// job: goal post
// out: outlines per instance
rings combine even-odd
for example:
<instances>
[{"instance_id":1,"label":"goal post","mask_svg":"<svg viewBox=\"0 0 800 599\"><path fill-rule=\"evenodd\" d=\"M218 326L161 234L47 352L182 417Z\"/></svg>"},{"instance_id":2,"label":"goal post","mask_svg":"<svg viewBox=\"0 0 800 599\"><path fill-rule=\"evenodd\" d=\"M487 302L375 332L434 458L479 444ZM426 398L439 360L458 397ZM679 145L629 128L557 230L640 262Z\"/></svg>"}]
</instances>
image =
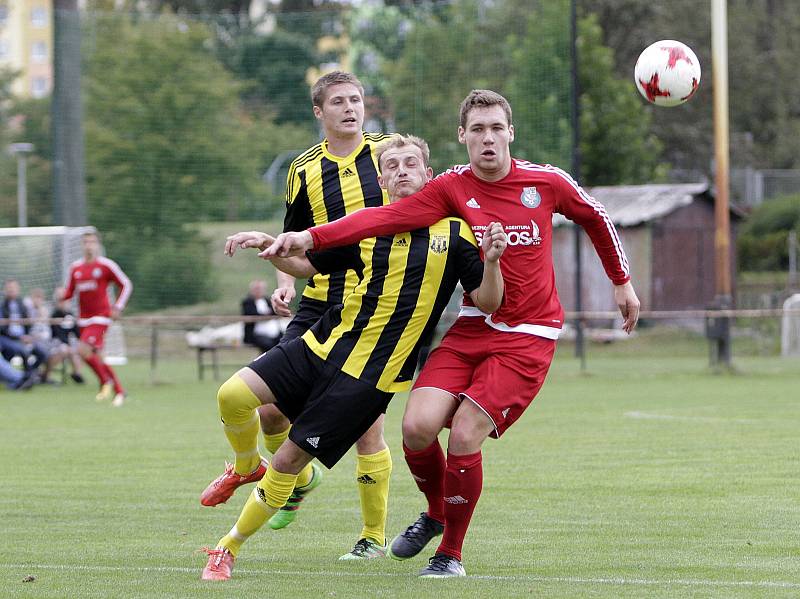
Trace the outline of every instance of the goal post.
<instances>
[{"instance_id":1,"label":"goal post","mask_svg":"<svg viewBox=\"0 0 800 599\"><path fill-rule=\"evenodd\" d=\"M795 294L786 299L783 305L784 312L781 325L781 350L782 356L800 356L800 313L796 312L800 309L800 294Z\"/></svg>"},{"instance_id":2,"label":"goal post","mask_svg":"<svg viewBox=\"0 0 800 599\"><path fill-rule=\"evenodd\" d=\"M65 226L45 226L41 227L24 227L0 228L0 284L10 278L18 280L22 289L23 296L28 296L32 288L40 288L52 306L54 289L65 284L71 264L82 257L83 253L81 242L82 235L89 232L98 233L94 226L71 227ZM122 327L119 323L113 323L106 338L105 359L111 364L126 364L125 344ZM73 311L77 314L77 308Z\"/></svg>"}]
</instances>

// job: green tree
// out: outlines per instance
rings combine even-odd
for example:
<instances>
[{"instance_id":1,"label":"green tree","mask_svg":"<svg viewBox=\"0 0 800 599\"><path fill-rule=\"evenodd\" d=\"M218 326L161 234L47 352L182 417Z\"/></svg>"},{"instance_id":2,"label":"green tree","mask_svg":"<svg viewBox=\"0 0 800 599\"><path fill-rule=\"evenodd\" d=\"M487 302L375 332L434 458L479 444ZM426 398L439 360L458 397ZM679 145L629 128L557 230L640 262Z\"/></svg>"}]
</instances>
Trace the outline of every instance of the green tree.
<instances>
[{"instance_id":1,"label":"green tree","mask_svg":"<svg viewBox=\"0 0 800 599\"><path fill-rule=\"evenodd\" d=\"M12 141L12 94L11 87L18 74L6 68L0 68L0 226L12 226L16 221L16 164L14 158L5 150Z\"/></svg>"},{"instance_id":2,"label":"green tree","mask_svg":"<svg viewBox=\"0 0 800 599\"><path fill-rule=\"evenodd\" d=\"M580 97L580 120L581 180L588 185L637 184L664 179L667 166L660 162L662 147L655 135L650 132L651 118L640 101L634 83L630 78L623 79L615 75L613 50L602 45L602 32L596 18L589 16L579 21L577 46L579 59Z\"/></svg>"},{"instance_id":3,"label":"green tree","mask_svg":"<svg viewBox=\"0 0 800 599\"><path fill-rule=\"evenodd\" d=\"M551 0L534 3L508 0L496 3L464 2L451 5L444 16L415 21L401 54L391 67L391 87L398 130L415 132L426 138L431 146L433 165L439 169L465 160L464 150L456 142L459 103L471 88L487 87L501 92L511 101L516 132L513 155L538 162L548 162L569 170L571 166L571 38L569 18L569 0ZM661 177L659 141L649 131L650 117L630 80L616 77L613 51L603 46L600 28L594 18L583 18L579 28L579 73L581 84L583 180L593 184L642 182Z\"/></svg>"},{"instance_id":4,"label":"green tree","mask_svg":"<svg viewBox=\"0 0 800 599\"><path fill-rule=\"evenodd\" d=\"M12 141L21 141L32 143L35 149L27 158L26 172L27 188L27 210L29 226L44 226L53 224L53 214L51 168L50 158L52 150L50 126L50 114L51 104L49 98L33 99L15 99L10 103L16 125ZM10 182L16 188L16 172ZM16 224L16 215L12 221Z\"/></svg>"},{"instance_id":5,"label":"green tree","mask_svg":"<svg viewBox=\"0 0 800 599\"><path fill-rule=\"evenodd\" d=\"M309 87L306 81L306 75L309 69L317 65L317 54L311 41L305 37L278 30L267 35L249 34L240 36L236 41L232 57L227 61L238 78L246 80L247 84L243 88L243 96L249 106L267 106L281 123L312 124L313 119L310 107Z\"/></svg>"},{"instance_id":6,"label":"green tree","mask_svg":"<svg viewBox=\"0 0 800 599\"><path fill-rule=\"evenodd\" d=\"M795 2L784 0L729 0L728 5L728 46L731 143L731 161L734 166L753 166L757 168L800 168L800 78L796 77L797 48L800 44L800 13ZM651 129L665 145L664 157L672 166L712 173L713 137L710 5L692 0L671 0L667 3L648 0L580 0L584 12L597 15L604 32L606 44L616 50L618 75L629 79L639 54L646 46L661 39L678 39L692 47L699 59L703 72L700 88L691 101L677 108L647 107L653 116Z\"/></svg>"},{"instance_id":7,"label":"green tree","mask_svg":"<svg viewBox=\"0 0 800 599\"><path fill-rule=\"evenodd\" d=\"M91 220L103 233L107 248L138 281L133 305L152 307L153 296L166 304L191 303L209 297L213 290L208 279L209 253L186 223L235 216L239 207L249 196L262 194L257 156L246 142L248 129L256 126L239 112L238 85L207 49L210 33L205 27L174 19L137 22L114 16L97 21L92 51L88 53L85 72L86 112L87 193ZM192 273L192 284L170 285L183 279L183 271ZM157 258L166 249L170 254L170 260ZM164 288L174 291L165 297ZM161 270L150 267L161 263Z\"/></svg>"},{"instance_id":8,"label":"green tree","mask_svg":"<svg viewBox=\"0 0 800 599\"><path fill-rule=\"evenodd\" d=\"M483 3L471 0L450 5L443 15L431 14L415 21L399 59L388 68L392 101L397 131L413 133L426 139L431 147L431 162L435 170L441 170L454 164L466 162L466 153L457 141L458 106L470 90L476 88L488 88L499 89L509 68L508 60L504 52L497 50L497 32L493 21L484 11L492 12L497 9L485 9ZM488 47L496 50L489 53Z\"/></svg>"},{"instance_id":9,"label":"green tree","mask_svg":"<svg viewBox=\"0 0 800 599\"><path fill-rule=\"evenodd\" d=\"M741 229L737 241L740 271L768 271L787 270L789 266L788 237L790 231L800 232L800 195L792 195L770 200L755 208L747 221Z\"/></svg>"},{"instance_id":10,"label":"green tree","mask_svg":"<svg viewBox=\"0 0 800 599\"><path fill-rule=\"evenodd\" d=\"M518 33L509 35L505 42L514 63L508 82L508 98L514 110L514 120L517 133L513 148L515 156L540 163L549 163L570 170L572 146L571 109L572 88L571 77L571 37L569 15L569 0L553 0L539 3L538 7L519 17L524 26Z\"/></svg>"}]
</instances>

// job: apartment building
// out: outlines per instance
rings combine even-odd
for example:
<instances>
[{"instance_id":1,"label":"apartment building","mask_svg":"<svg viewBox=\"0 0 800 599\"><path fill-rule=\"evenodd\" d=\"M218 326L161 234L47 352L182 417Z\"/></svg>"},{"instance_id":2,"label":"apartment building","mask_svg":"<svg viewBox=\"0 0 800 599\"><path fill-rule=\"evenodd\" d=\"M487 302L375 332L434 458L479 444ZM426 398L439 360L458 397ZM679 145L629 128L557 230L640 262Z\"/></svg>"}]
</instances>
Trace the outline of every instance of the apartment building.
<instances>
[{"instance_id":1,"label":"apartment building","mask_svg":"<svg viewBox=\"0 0 800 599\"><path fill-rule=\"evenodd\" d=\"M52 6L50 0L0 0L0 66L20 73L11 88L16 96L40 98L51 93L53 80L52 53Z\"/></svg>"}]
</instances>

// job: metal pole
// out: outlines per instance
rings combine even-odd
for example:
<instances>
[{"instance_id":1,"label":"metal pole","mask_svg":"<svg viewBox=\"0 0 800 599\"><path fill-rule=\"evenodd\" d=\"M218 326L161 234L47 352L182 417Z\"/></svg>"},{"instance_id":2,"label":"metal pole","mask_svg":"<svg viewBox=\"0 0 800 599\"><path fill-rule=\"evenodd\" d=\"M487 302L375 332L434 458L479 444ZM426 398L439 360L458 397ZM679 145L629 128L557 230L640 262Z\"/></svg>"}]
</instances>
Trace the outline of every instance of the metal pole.
<instances>
[{"instance_id":1,"label":"metal pole","mask_svg":"<svg viewBox=\"0 0 800 599\"><path fill-rule=\"evenodd\" d=\"M17 188L18 210L18 227L27 227L27 193L26 170L26 155L23 152L17 153Z\"/></svg>"},{"instance_id":2,"label":"metal pole","mask_svg":"<svg viewBox=\"0 0 800 599\"><path fill-rule=\"evenodd\" d=\"M85 186L83 115L81 92L81 12L78 8L78 0L53 0L53 85L51 115L51 126L53 146L52 177L55 221L59 224L71 226L85 226L88 222Z\"/></svg>"},{"instance_id":3,"label":"metal pole","mask_svg":"<svg viewBox=\"0 0 800 599\"><path fill-rule=\"evenodd\" d=\"M18 227L27 227L27 154L34 152L35 146L30 143L11 143L8 148L9 152L15 155L17 160L17 193L18 215Z\"/></svg>"},{"instance_id":4,"label":"metal pole","mask_svg":"<svg viewBox=\"0 0 800 599\"><path fill-rule=\"evenodd\" d=\"M797 258L798 250L798 234L797 230L790 230L787 242L788 242L789 274L787 282L788 290L793 291L798 285L798 262Z\"/></svg>"},{"instance_id":5,"label":"metal pole","mask_svg":"<svg viewBox=\"0 0 800 599\"><path fill-rule=\"evenodd\" d=\"M571 0L570 24L571 30L571 79L572 87L571 110L572 132L572 175L577 182L580 178L581 163L580 148L580 113L579 109L580 89L578 71L577 29L576 0ZM582 242L581 229L578 225L574 225L575 279L575 312L582 312ZM585 339L583 318L579 317L576 322L576 338L575 355L579 358L581 371L586 371Z\"/></svg>"},{"instance_id":6,"label":"metal pole","mask_svg":"<svg viewBox=\"0 0 800 599\"><path fill-rule=\"evenodd\" d=\"M727 0L711 0L712 56L713 88L713 113L715 160L715 183L716 187L715 208L715 269L716 307L720 309L732 308L731 285L730 237L729 195L729 140L727 28ZM730 319L726 317L719 332L717 343L717 362L730 367L731 356Z\"/></svg>"}]
</instances>

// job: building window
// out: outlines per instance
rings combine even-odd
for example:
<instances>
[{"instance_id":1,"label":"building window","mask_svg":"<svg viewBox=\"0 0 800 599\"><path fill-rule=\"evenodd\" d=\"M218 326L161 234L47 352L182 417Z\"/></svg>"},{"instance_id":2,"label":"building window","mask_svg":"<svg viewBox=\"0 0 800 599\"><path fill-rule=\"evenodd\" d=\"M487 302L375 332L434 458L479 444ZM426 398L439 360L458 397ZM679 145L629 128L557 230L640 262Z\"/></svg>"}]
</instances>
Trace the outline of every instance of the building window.
<instances>
[{"instance_id":1,"label":"building window","mask_svg":"<svg viewBox=\"0 0 800 599\"><path fill-rule=\"evenodd\" d=\"M8 18L8 8L7 6L3 4L4 5L0 5L0 27L4 27L6 23Z\"/></svg>"},{"instance_id":2,"label":"building window","mask_svg":"<svg viewBox=\"0 0 800 599\"><path fill-rule=\"evenodd\" d=\"M37 41L32 44L32 48L31 57L33 62L39 64L47 62L47 46L46 42L42 41Z\"/></svg>"},{"instance_id":3,"label":"building window","mask_svg":"<svg viewBox=\"0 0 800 599\"><path fill-rule=\"evenodd\" d=\"M36 77L32 79L31 86L31 93L33 97L37 98L41 98L47 94L47 80L43 77Z\"/></svg>"},{"instance_id":4,"label":"building window","mask_svg":"<svg viewBox=\"0 0 800 599\"><path fill-rule=\"evenodd\" d=\"M4 59L8 57L9 51L9 43L5 40L0 39L0 59Z\"/></svg>"},{"instance_id":5,"label":"building window","mask_svg":"<svg viewBox=\"0 0 800 599\"><path fill-rule=\"evenodd\" d=\"M38 6L31 9L31 22L34 27L41 28L46 27L47 23L47 11L45 7L41 6Z\"/></svg>"}]
</instances>

